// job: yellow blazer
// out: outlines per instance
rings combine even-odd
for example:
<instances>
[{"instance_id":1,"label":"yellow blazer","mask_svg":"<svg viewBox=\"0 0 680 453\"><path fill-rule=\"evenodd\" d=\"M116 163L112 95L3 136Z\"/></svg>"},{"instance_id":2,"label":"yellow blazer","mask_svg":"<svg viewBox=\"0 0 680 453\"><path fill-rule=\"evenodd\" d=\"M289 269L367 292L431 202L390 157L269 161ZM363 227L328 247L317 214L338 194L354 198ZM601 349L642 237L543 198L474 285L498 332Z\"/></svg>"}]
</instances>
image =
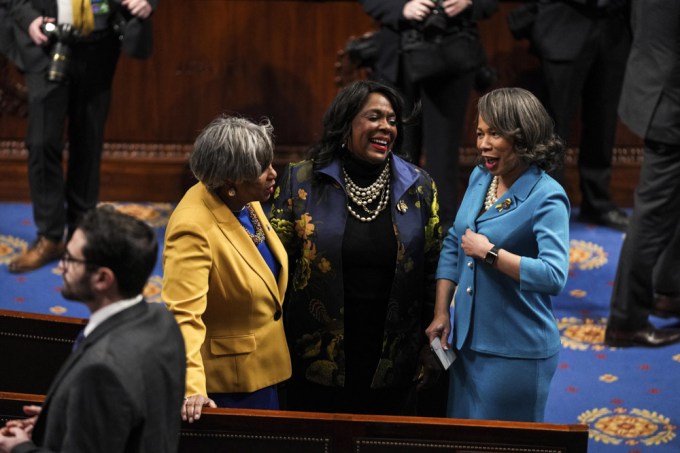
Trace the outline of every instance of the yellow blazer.
<instances>
[{"instance_id":1,"label":"yellow blazer","mask_svg":"<svg viewBox=\"0 0 680 453\"><path fill-rule=\"evenodd\" d=\"M265 231L266 242L275 258L281 265L278 282L241 224L225 204L202 184L198 183L188 190L172 214L166 231L163 258L164 271L162 297L176 318L185 340L187 359L186 395L216 393L251 392L283 381L291 375L290 357L284 333L282 318L282 304L288 281L288 258L285 250L258 202L251 203Z\"/></svg>"}]
</instances>

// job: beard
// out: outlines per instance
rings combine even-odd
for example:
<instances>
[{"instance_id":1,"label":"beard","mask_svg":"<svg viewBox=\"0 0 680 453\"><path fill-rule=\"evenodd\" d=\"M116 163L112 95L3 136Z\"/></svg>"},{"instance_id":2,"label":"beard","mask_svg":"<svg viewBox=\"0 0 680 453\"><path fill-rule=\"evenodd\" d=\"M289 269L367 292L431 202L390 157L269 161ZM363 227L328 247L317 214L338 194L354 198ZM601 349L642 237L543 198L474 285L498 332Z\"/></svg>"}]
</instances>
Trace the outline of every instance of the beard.
<instances>
[{"instance_id":1,"label":"beard","mask_svg":"<svg viewBox=\"0 0 680 453\"><path fill-rule=\"evenodd\" d=\"M60 292L65 299L73 301L82 302L93 300L94 294L89 285L89 273L87 273L78 280L74 282L67 282L64 277L63 285Z\"/></svg>"}]
</instances>

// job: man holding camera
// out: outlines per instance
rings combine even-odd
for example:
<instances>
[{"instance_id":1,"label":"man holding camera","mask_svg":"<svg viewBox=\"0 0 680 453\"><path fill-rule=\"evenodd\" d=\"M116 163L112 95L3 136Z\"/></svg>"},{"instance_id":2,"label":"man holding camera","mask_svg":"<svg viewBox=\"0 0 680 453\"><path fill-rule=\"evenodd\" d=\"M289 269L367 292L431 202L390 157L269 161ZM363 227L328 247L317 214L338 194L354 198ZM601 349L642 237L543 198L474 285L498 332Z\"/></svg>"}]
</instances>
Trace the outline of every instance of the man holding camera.
<instances>
[{"instance_id":1,"label":"man holding camera","mask_svg":"<svg viewBox=\"0 0 680 453\"><path fill-rule=\"evenodd\" d=\"M486 58L480 41L477 22L494 14L498 6L498 0L412 0L399 2L391 0L360 0L363 10L379 23L380 27L376 34L377 54L371 77L375 80L395 86L402 91L410 107L419 102L422 108L420 121L405 128L404 150L415 164L419 164L422 150L425 155L425 168L437 185L440 206L439 217L444 231L451 226L457 212L459 179L458 174L459 150L464 128L469 96L476 83L476 77ZM436 55L412 53L407 50L407 43L418 42L432 44Z\"/></svg>"},{"instance_id":2,"label":"man holding camera","mask_svg":"<svg viewBox=\"0 0 680 453\"><path fill-rule=\"evenodd\" d=\"M26 138L28 153L28 172L34 219L38 235L36 240L26 252L12 260L9 265L10 272L19 273L37 269L62 256L64 252L64 228L69 238L83 213L96 205L99 193L99 173L105 124L110 104L112 82L121 47L134 57L146 57L150 51L151 39L149 18L158 0L5 0L9 18L4 27L11 27L15 46L15 63L24 72L29 96L28 128ZM62 167L65 128L68 119L69 154L66 179Z\"/></svg>"}]
</instances>

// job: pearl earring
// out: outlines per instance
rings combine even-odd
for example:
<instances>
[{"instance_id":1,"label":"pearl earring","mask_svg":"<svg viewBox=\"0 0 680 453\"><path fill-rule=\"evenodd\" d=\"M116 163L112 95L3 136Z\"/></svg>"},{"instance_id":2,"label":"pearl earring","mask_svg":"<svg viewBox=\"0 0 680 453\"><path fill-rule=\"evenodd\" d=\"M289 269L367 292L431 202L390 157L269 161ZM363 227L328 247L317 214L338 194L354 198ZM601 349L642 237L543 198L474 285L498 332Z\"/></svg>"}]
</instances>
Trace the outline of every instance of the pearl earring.
<instances>
[{"instance_id":1,"label":"pearl earring","mask_svg":"<svg viewBox=\"0 0 680 453\"><path fill-rule=\"evenodd\" d=\"M230 197L234 197L236 194L236 190L234 188L230 188L227 192L228 196Z\"/></svg>"}]
</instances>

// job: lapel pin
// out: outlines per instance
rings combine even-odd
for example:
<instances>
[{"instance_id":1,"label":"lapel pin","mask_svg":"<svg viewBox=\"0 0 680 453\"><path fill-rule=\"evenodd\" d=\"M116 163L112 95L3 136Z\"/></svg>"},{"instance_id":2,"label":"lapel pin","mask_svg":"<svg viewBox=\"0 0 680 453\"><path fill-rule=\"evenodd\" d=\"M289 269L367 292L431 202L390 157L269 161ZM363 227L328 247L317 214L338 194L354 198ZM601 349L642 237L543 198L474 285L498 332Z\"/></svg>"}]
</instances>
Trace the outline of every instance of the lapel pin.
<instances>
[{"instance_id":1,"label":"lapel pin","mask_svg":"<svg viewBox=\"0 0 680 453\"><path fill-rule=\"evenodd\" d=\"M512 200L510 198L506 198L503 202L496 205L495 207L497 211L497 212L501 213L503 210L507 210L510 206L512 204Z\"/></svg>"},{"instance_id":2,"label":"lapel pin","mask_svg":"<svg viewBox=\"0 0 680 453\"><path fill-rule=\"evenodd\" d=\"M408 210L408 206L406 204L403 200L400 200L397 204L396 208L400 213L404 214Z\"/></svg>"}]
</instances>

